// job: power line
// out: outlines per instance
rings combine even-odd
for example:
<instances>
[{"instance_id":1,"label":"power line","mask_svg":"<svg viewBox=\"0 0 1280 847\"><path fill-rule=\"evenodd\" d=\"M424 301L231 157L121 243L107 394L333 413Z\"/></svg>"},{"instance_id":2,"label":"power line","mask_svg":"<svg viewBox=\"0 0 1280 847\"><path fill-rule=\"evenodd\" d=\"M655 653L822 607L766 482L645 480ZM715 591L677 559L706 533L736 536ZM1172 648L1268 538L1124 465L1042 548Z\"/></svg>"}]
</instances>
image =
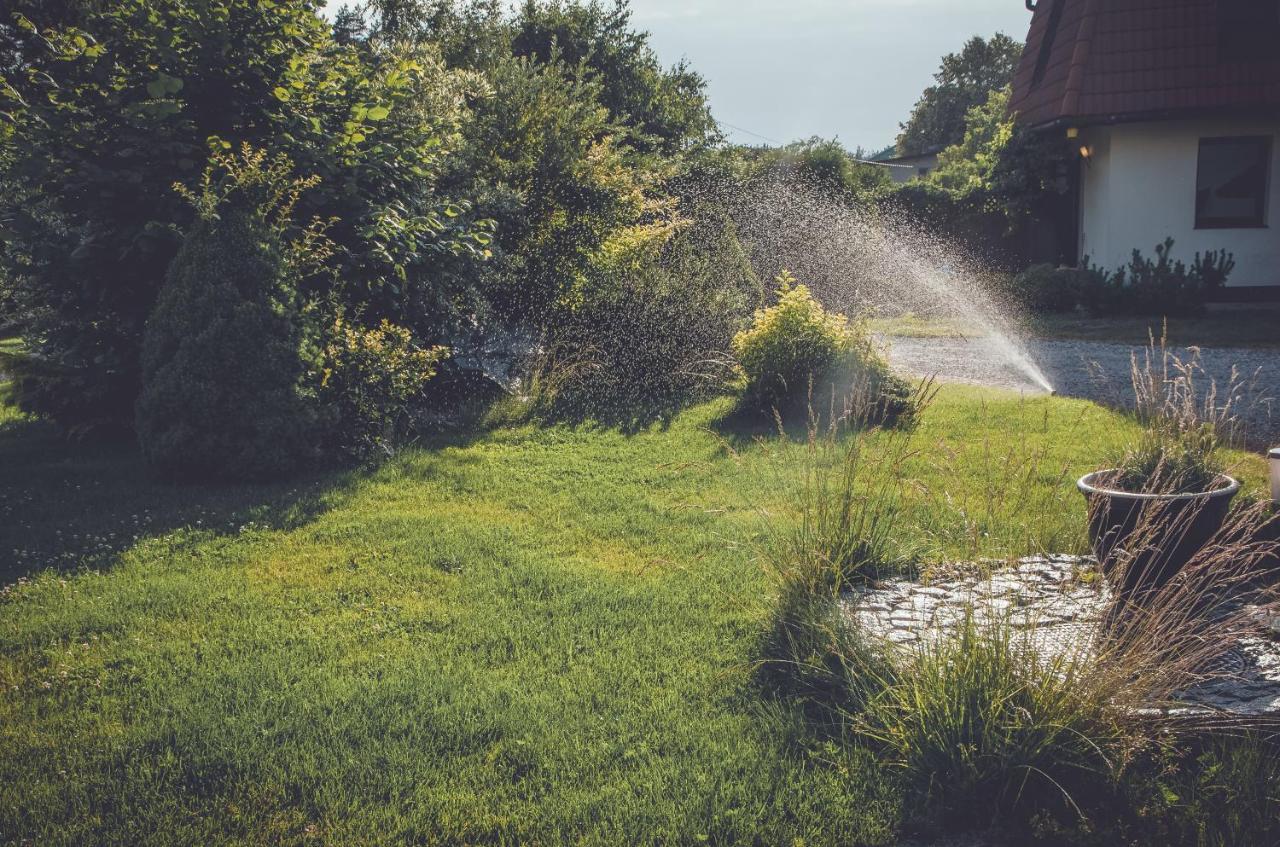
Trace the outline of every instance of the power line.
<instances>
[{"instance_id":1,"label":"power line","mask_svg":"<svg viewBox=\"0 0 1280 847\"><path fill-rule=\"evenodd\" d=\"M734 125L727 122L718 120L717 122L722 128L726 127L741 133L761 139L775 145L782 146L782 142L776 140L768 137Z\"/></svg>"}]
</instances>

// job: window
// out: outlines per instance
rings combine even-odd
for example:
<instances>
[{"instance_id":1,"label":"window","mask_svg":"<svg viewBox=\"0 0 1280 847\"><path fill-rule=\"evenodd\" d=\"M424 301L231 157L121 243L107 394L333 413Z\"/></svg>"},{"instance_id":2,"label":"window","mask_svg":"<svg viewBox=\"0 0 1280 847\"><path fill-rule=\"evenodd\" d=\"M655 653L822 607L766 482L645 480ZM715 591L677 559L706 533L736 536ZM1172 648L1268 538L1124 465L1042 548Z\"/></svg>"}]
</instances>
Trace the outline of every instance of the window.
<instances>
[{"instance_id":1,"label":"window","mask_svg":"<svg viewBox=\"0 0 1280 847\"><path fill-rule=\"evenodd\" d=\"M1244 228L1265 226L1266 204L1272 140L1268 137L1201 138L1199 149L1196 196L1196 228Z\"/></svg>"},{"instance_id":2,"label":"window","mask_svg":"<svg viewBox=\"0 0 1280 847\"><path fill-rule=\"evenodd\" d=\"M1046 75L1063 12L1066 0L1053 0L1053 4L1050 9L1045 31L1042 37L1032 79L1032 87L1038 86L1043 80Z\"/></svg>"}]
</instances>

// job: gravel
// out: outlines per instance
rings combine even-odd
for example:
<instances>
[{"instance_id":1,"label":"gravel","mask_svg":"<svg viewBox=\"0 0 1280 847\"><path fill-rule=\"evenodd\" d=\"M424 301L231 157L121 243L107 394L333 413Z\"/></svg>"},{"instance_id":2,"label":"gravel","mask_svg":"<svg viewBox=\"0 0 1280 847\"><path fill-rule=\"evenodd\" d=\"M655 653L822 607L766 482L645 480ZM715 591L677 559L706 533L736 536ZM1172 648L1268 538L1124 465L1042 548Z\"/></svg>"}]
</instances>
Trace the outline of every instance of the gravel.
<instances>
[{"instance_id":1,"label":"gravel","mask_svg":"<svg viewBox=\"0 0 1280 847\"><path fill-rule=\"evenodd\" d=\"M1132 395L1129 378L1131 354L1136 351L1141 357L1144 347L1125 343L1070 340L1030 340L1023 346L1060 395L1079 397L1122 407ZM1008 388L1035 395L1044 393L1034 380L986 338L920 338L896 337L889 340L890 359L896 369L919 376L933 376L942 381L964 382ZM1280 350L1258 348L1200 347L1206 386L1211 378L1221 387L1230 382L1233 366L1249 388L1241 412L1247 426L1250 441L1275 443L1280 440L1280 402L1272 402L1280 397ZM1184 358L1189 354L1184 347L1171 351Z\"/></svg>"}]
</instances>

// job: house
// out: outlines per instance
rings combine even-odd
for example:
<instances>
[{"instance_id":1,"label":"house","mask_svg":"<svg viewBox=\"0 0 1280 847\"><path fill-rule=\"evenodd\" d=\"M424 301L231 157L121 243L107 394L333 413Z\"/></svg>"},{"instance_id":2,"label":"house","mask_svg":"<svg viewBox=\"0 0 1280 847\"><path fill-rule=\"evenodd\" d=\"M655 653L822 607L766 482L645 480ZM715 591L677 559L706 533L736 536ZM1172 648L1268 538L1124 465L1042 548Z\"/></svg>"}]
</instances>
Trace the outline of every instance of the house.
<instances>
[{"instance_id":1,"label":"house","mask_svg":"<svg viewBox=\"0 0 1280 847\"><path fill-rule=\"evenodd\" d=\"M1033 12L1026 45L1015 79L1011 106L1019 123L1038 131L1059 133L1070 142L1076 209L1073 236L1079 256L1108 268L1126 263L1135 247L1150 255L1156 243L1173 236L1175 257L1190 261L1197 251L1228 250L1236 264L1223 297L1231 300L1280 299L1280 0L1025 0Z\"/></svg>"},{"instance_id":2,"label":"house","mask_svg":"<svg viewBox=\"0 0 1280 847\"><path fill-rule=\"evenodd\" d=\"M899 156L893 155L875 156L870 162L887 167L893 183L904 183L912 179L925 177L936 168L942 147L936 147L917 154Z\"/></svg>"}]
</instances>

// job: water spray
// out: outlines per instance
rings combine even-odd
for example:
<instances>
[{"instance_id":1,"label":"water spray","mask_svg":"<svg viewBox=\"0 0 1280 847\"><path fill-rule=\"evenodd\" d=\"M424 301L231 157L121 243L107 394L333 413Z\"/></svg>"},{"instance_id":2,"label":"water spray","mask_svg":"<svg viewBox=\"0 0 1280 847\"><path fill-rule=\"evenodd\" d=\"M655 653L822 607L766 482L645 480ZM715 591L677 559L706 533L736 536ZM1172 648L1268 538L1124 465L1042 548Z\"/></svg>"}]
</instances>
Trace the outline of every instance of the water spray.
<instances>
[{"instance_id":1,"label":"water spray","mask_svg":"<svg viewBox=\"0 0 1280 847\"><path fill-rule=\"evenodd\" d=\"M765 282L785 269L794 273L829 308L854 314L879 313L891 318L911 314L948 321L967 337L973 335L971 363L990 368L993 383L1008 383L1009 377L1042 394L1055 394L1053 386L1032 358L1007 308L982 281L987 264L935 233L884 210L867 209L832 194L830 188L793 178L775 177L746 184L709 180L695 192L694 203L706 199L728 209L757 276Z\"/></svg>"}]
</instances>

